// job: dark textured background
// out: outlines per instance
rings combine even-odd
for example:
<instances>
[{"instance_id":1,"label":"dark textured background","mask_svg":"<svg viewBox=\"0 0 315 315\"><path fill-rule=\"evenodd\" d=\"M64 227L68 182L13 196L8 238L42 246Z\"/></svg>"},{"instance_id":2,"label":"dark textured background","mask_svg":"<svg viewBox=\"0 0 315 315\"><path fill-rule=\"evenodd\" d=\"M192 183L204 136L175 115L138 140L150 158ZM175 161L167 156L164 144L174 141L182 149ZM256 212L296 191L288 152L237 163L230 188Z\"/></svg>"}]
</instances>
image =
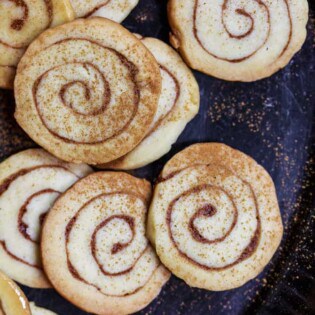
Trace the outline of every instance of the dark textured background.
<instances>
[{"instance_id":1,"label":"dark textured background","mask_svg":"<svg viewBox=\"0 0 315 315\"><path fill-rule=\"evenodd\" d=\"M235 83L223 81L195 72L201 90L201 106L200 113L187 127L169 154L151 165L132 173L151 180L156 178L166 161L177 152L192 143L210 141L223 142L252 156L268 170L275 181L285 230L284 237L280 248L271 262L260 276L240 288L224 292L210 292L198 289L190 288L182 281L173 276L169 282L163 289L159 297L144 310L140 314L276 314L315 314L314 241L315 170L314 165L315 87L315 1L311 5L307 42L286 68L267 79L252 83ZM166 0L140 0L139 5L123 24L130 30L146 36L158 37L167 42L169 29L166 16ZM12 93L0 90L0 160L23 149L36 146L17 125L13 119L14 103ZM84 314L59 296L54 290L36 290L23 287L29 299L62 315L79 315Z\"/></svg>"}]
</instances>

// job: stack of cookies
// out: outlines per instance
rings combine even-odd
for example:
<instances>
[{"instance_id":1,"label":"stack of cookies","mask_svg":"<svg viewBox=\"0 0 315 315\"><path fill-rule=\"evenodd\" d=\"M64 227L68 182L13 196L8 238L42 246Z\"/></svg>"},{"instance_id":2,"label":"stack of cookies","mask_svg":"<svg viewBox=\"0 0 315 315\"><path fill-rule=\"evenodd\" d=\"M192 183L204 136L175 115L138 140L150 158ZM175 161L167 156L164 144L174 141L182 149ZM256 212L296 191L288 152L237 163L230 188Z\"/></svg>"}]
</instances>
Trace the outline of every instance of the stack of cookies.
<instances>
[{"instance_id":1,"label":"stack of cookies","mask_svg":"<svg viewBox=\"0 0 315 315\"><path fill-rule=\"evenodd\" d=\"M231 289L242 285L259 274L269 261L279 245L282 235L282 223L275 190L272 180L265 170L248 156L225 145L216 143L205 143L191 146L176 155L166 164L152 193L151 184L145 180L136 178L124 172L94 172L87 164L74 164L61 161L42 149L30 149L12 156L0 164L0 269L20 283L35 288L48 288L52 286L65 298L83 310L97 314L126 314L135 312L145 307L156 297L170 276L170 271L191 286L217 291Z\"/></svg>"},{"instance_id":2,"label":"stack of cookies","mask_svg":"<svg viewBox=\"0 0 315 315\"><path fill-rule=\"evenodd\" d=\"M99 17L80 19L46 31L37 38L29 47L18 65L14 87L16 102L15 118L32 139L54 155L68 162L85 163L111 168L129 169L143 166L157 159L168 152L188 122L197 114L199 106L199 93L198 86L192 74L177 53L168 46L157 39L140 39L115 22Z\"/></svg>"},{"instance_id":3,"label":"stack of cookies","mask_svg":"<svg viewBox=\"0 0 315 315\"><path fill-rule=\"evenodd\" d=\"M65 298L83 310L97 314L128 314L142 309L156 297L172 273L191 286L217 291L239 287L259 274L268 263L280 244L283 228L273 181L265 170L247 155L220 143L206 143L192 145L176 155L165 165L153 189L150 183L121 171L143 167L165 155L198 112L200 99L198 85L188 65L211 75L228 80L253 81L270 75L288 63L305 39L305 24L307 20L307 1L301 1L193 1L169 0L168 12L172 30L171 42L184 58L162 41L131 33L119 24L137 4L137 0L106 1L56 0L46 1L15 1L0 2L0 88L13 88L16 102L15 117L19 125L42 149L31 149L15 154L0 164L0 269L13 279L30 287L43 289L53 287ZM44 314L34 304L30 303L10 279L0 273L0 314ZM97 173L91 166L108 170ZM279 28L281 36L276 34L275 25Z\"/></svg>"}]
</instances>

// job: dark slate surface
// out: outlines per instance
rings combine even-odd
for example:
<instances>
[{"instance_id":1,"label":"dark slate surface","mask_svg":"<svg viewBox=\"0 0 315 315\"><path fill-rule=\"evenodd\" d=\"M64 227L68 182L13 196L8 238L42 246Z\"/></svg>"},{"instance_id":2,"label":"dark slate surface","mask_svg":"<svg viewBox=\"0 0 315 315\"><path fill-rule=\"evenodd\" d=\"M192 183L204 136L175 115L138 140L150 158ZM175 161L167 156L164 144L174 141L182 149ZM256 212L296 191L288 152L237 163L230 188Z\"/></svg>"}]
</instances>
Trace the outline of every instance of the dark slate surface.
<instances>
[{"instance_id":1,"label":"dark slate surface","mask_svg":"<svg viewBox=\"0 0 315 315\"><path fill-rule=\"evenodd\" d=\"M210 292L198 289L190 288L182 281L173 276L158 298L139 314L287 314L315 314L314 248L314 214L315 170L314 166L315 86L315 3L312 2L307 40L302 49L285 69L267 79L252 83L235 83L223 81L195 72L201 91L201 109L199 114L187 127L169 154L147 167L133 172L136 175L154 181L167 160L180 150L193 143L211 141L223 142L243 151L253 157L269 171L275 182L285 228L284 238L279 251L261 275L240 288L224 292ZM140 0L140 4L123 24L130 30L146 36L158 37L167 42L169 29L166 16L166 0ZM16 124L13 118L14 104L12 92L0 91L0 161L17 151L36 146ZM79 315L84 314L62 298L53 290L36 290L23 287L29 299L62 315Z\"/></svg>"}]
</instances>

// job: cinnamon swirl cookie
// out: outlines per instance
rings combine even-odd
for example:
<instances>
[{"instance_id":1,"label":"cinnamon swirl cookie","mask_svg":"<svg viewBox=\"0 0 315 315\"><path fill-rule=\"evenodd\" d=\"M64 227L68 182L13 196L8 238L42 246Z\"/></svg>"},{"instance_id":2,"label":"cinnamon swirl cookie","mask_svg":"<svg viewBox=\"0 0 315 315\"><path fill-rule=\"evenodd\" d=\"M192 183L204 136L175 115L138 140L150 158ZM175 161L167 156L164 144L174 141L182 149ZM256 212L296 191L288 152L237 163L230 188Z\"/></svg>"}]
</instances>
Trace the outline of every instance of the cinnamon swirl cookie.
<instances>
[{"instance_id":1,"label":"cinnamon swirl cookie","mask_svg":"<svg viewBox=\"0 0 315 315\"><path fill-rule=\"evenodd\" d=\"M246 1L238 0L211 0L207 1L197 0L170 0L168 6L169 21L172 29L171 42L180 52L188 64L193 68L208 74L225 80L236 81L253 81L267 77L286 66L296 52L300 50L306 36L306 25L308 18L308 0L250 0Z\"/></svg>"},{"instance_id":2,"label":"cinnamon swirl cookie","mask_svg":"<svg viewBox=\"0 0 315 315\"><path fill-rule=\"evenodd\" d=\"M32 315L30 310L28 301L21 289L17 286L15 282L13 281L0 271L0 315Z\"/></svg>"},{"instance_id":3,"label":"cinnamon swirl cookie","mask_svg":"<svg viewBox=\"0 0 315 315\"><path fill-rule=\"evenodd\" d=\"M283 228L273 181L265 170L252 159L246 155L225 145L216 143L205 143L193 145L174 156L165 166L155 189L152 203L150 208L147 231L151 241L155 246L158 255L167 268L191 286L217 291L237 288L258 275L271 259L281 240Z\"/></svg>"},{"instance_id":4,"label":"cinnamon swirl cookie","mask_svg":"<svg viewBox=\"0 0 315 315\"><path fill-rule=\"evenodd\" d=\"M67 189L80 178L91 172L91 168L86 165L75 165L62 162L41 149L31 149L19 153L12 156L0 164L0 269L7 273L10 277L19 282L30 287L43 288L51 287L43 271L39 250L39 242L41 226L47 212L58 196Z\"/></svg>"},{"instance_id":5,"label":"cinnamon swirl cookie","mask_svg":"<svg viewBox=\"0 0 315 315\"><path fill-rule=\"evenodd\" d=\"M57 314L51 311L41 307L39 307L33 302L29 302L32 315L57 315Z\"/></svg>"},{"instance_id":6,"label":"cinnamon swirl cookie","mask_svg":"<svg viewBox=\"0 0 315 315\"><path fill-rule=\"evenodd\" d=\"M69 0L1 0L0 5L0 88L13 88L13 83L16 67L26 48L34 38L38 36L43 31L48 28L70 21L74 19L74 13Z\"/></svg>"},{"instance_id":7,"label":"cinnamon swirl cookie","mask_svg":"<svg viewBox=\"0 0 315 315\"><path fill-rule=\"evenodd\" d=\"M107 19L94 17L89 19L80 19L46 31L31 44L20 62L15 82L16 118L21 127L26 131L33 140L56 156L69 162L96 164L105 163L116 159L130 151L144 138L154 117L161 88L161 80L159 67L153 56L138 39L122 26Z\"/></svg>"},{"instance_id":8,"label":"cinnamon swirl cookie","mask_svg":"<svg viewBox=\"0 0 315 315\"><path fill-rule=\"evenodd\" d=\"M102 167L120 169L132 169L144 166L158 159L169 151L189 121L197 114L199 107L199 87L192 73L177 53L170 47L158 39L152 38L142 38L142 42L152 53L159 64L162 81L162 89L158 104L158 107L148 132L146 136L138 146L126 155L108 164Z\"/></svg>"},{"instance_id":9,"label":"cinnamon swirl cookie","mask_svg":"<svg viewBox=\"0 0 315 315\"><path fill-rule=\"evenodd\" d=\"M151 188L148 182L124 173L114 172L101 172L90 175L78 182L61 197L57 201L49 213L44 224L41 246L45 271L54 287L61 295L80 308L88 312L99 314L127 314L135 312L141 309L151 302L159 293L163 285L169 278L170 274L161 264L145 235L145 225L147 208L151 194Z\"/></svg>"},{"instance_id":10,"label":"cinnamon swirl cookie","mask_svg":"<svg viewBox=\"0 0 315 315\"><path fill-rule=\"evenodd\" d=\"M123 21L137 4L138 4L139 0L92 0L88 1L84 0L70 0L77 17L81 17L98 16L110 19L119 23Z\"/></svg>"}]
</instances>

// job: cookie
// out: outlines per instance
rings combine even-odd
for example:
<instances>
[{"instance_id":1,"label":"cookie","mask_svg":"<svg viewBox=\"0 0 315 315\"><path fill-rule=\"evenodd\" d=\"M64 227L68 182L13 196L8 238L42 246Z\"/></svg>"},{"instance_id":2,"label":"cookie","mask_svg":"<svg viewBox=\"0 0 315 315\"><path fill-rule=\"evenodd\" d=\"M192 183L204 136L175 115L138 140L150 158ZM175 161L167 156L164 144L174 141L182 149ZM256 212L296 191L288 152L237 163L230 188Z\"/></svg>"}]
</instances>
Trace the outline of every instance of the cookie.
<instances>
[{"instance_id":1,"label":"cookie","mask_svg":"<svg viewBox=\"0 0 315 315\"><path fill-rule=\"evenodd\" d=\"M28 301L21 289L16 285L14 281L13 281L0 271L0 314L7 315L31 315L31 310L30 310Z\"/></svg>"},{"instance_id":2,"label":"cookie","mask_svg":"<svg viewBox=\"0 0 315 315\"><path fill-rule=\"evenodd\" d=\"M32 315L57 315L57 314L51 311L41 307L39 307L33 302L31 302L29 303Z\"/></svg>"},{"instance_id":3,"label":"cookie","mask_svg":"<svg viewBox=\"0 0 315 315\"><path fill-rule=\"evenodd\" d=\"M287 65L296 52L300 50L306 38L306 26L308 18L308 0L284 0L272 1L252 0L248 1L234 0L211 0L207 1L195 0L170 0L168 4L168 14L172 32L170 39L173 46L179 50L185 60L192 68L221 79L232 81L253 81L268 77Z\"/></svg>"},{"instance_id":4,"label":"cookie","mask_svg":"<svg viewBox=\"0 0 315 315\"><path fill-rule=\"evenodd\" d=\"M0 164L0 268L13 279L29 287L42 288L51 287L43 271L39 250L40 232L42 223L51 206L58 197L75 182L80 178L88 174L93 170L86 165L75 165L62 162L41 149L30 149L11 156Z\"/></svg>"},{"instance_id":5,"label":"cookie","mask_svg":"<svg viewBox=\"0 0 315 315\"><path fill-rule=\"evenodd\" d=\"M266 170L245 154L220 143L205 143L190 146L173 157L165 166L156 185L149 213L147 233L163 264L173 273L191 286L216 291L226 290L238 287L257 276L269 262L278 247L282 237L283 228L274 185Z\"/></svg>"},{"instance_id":6,"label":"cookie","mask_svg":"<svg viewBox=\"0 0 315 315\"><path fill-rule=\"evenodd\" d=\"M149 49L156 59L159 64L162 80L162 88L157 110L148 132L146 136L138 146L126 155L102 167L106 168L121 169L132 169L144 166L158 159L168 152L176 141L188 122L196 115L199 109L199 87L192 73L180 57L171 47L159 40L154 38L142 38L142 43Z\"/></svg>"},{"instance_id":7,"label":"cookie","mask_svg":"<svg viewBox=\"0 0 315 315\"><path fill-rule=\"evenodd\" d=\"M90 1L82 0L70 0L74 10L77 17L81 17L98 16L102 17L107 18L120 23L125 19L138 3L140 0L94 0Z\"/></svg>"},{"instance_id":8,"label":"cookie","mask_svg":"<svg viewBox=\"0 0 315 315\"><path fill-rule=\"evenodd\" d=\"M19 0L13 1L5 0L0 2L0 27L1 31L0 38L0 88L5 88L9 89L13 88L13 83L17 64L22 56L27 46L43 31L48 28L73 20L75 16L69 0Z\"/></svg>"},{"instance_id":9,"label":"cookie","mask_svg":"<svg viewBox=\"0 0 315 315\"><path fill-rule=\"evenodd\" d=\"M16 105L15 118L32 139L57 157L69 162L95 164L106 163L120 157L133 149L145 136L154 117L161 88L161 80L159 67L153 56L138 39L121 25L107 19L94 17L89 19L80 19L46 31L29 46L19 65L15 82L15 95Z\"/></svg>"},{"instance_id":10,"label":"cookie","mask_svg":"<svg viewBox=\"0 0 315 315\"><path fill-rule=\"evenodd\" d=\"M171 275L161 264L145 235L145 225L147 208L151 194L151 187L148 182L120 172L99 172L91 175L78 182L59 199L49 213L44 224L41 246L45 271L54 287L60 294L78 307L88 312L99 314L126 314L133 313L143 308L155 298Z\"/></svg>"}]
</instances>

